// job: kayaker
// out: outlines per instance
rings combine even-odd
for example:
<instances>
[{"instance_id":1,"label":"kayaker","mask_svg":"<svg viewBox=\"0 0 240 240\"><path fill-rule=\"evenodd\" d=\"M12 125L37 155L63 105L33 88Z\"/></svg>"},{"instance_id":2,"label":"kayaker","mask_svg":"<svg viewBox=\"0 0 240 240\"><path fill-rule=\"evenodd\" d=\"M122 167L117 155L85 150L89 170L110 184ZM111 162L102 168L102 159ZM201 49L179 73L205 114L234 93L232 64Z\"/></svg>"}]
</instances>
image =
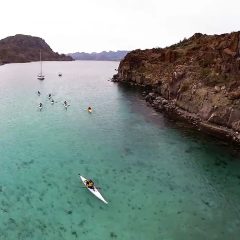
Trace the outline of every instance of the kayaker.
<instances>
[{"instance_id":1,"label":"kayaker","mask_svg":"<svg viewBox=\"0 0 240 240\"><path fill-rule=\"evenodd\" d=\"M66 107L67 105L67 101L65 99L64 104Z\"/></svg>"},{"instance_id":2,"label":"kayaker","mask_svg":"<svg viewBox=\"0 0 240 240\"><path fill-rule=\"evenodd\" d=\"M51 98L51 94L49 94L48 96L49 100Z\"/></svg>"},{"instance_id":3,"label":"kayaker","mask_svg":"<svg viewBox=\"0 0 240 240\"><path fill-rule=\"evenodd\" d=\"M51 103L52 104L54 104L54 100L52 98Z\"/></svg>"},{"instance_id":4,"label":"kayaker","mask_svg":"<svg viewBox=\"0 0 240 240\"><path fill-rule=\"evenodd\" d=\"M42 103L40 103L39 105L40 109L42 107Z\"/></svg>"},{"instance_id":5,"label":"kayaker","mask_svg":"<svg viewBox=\"0 0 240 240\"><path fill-rule=\"evenodd\" d=\"M90 179L88 180L86 180L86 186L89 188L94 190L94 182Z\"/></svg>"},{"instance_id":6,"label":"kayaker","mask_svg":"<svg viewBox=\"0 0 240 240\"><path fill-rule=\"evenodd\" d=\"M40 92L39 90L37 93L39 97L41 93Z\"/></svg>"}]
</instances>

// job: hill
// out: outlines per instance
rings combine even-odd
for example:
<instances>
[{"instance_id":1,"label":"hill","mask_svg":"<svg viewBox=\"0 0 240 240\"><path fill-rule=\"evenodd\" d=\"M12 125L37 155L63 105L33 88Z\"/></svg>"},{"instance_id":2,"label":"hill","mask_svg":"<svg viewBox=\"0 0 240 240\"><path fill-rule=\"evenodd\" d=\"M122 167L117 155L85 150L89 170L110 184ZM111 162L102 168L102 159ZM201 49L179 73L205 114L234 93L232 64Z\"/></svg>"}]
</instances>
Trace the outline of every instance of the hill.
<instances>
[{"instance_id":1,"label":"hill","mask_svg":"<svg viewBox=\"0 0 240 240\"><path fill-rule=\"evenodd\" d=\"M38 37L35 37L27 35L17 34L18 35L8 37L1 40L0 41L0 63L4 64L5 63L18 63L34 61L39 61L39 53L41 49L42 55L42 59L45 61L52 61L50 60L59 61L65 61L74 60L69 56L67 56L63 54L59 54L53 51L46 42L42 39Z\"/></svg>"},{"instance_id":2,"label":"hill","mask_svg":"<svg viewBox=\"0 0 240 240\"><path fill-rule=\"evenodd\" d=\"M106 52L108 51L103 51L99 53L94 52L92 53L79 52L73 53L71 53L67 54L73 58L73 59L78 60L94 60L111 61L119 61L123 59L129 51L112 51Z\"/></svg>"},{"instance_id":3,"label":"hill","mask_svg":"<svg viewBox=\"0 0 240 240\"><path fill-rule=\"evenodd\" d=\"M227 138L240 142L240 32L233 32L233 33L217 35L207 35L199 33L194 34L193 36L167 48L159 48L143 50L136 50L129 53L121 62L119 66L118 73L113 77L113 81L116 81L144 87L146 96L145 99L158 111L163 111L173 115L177 118L185 119L191 122L197 129L211 133L216 136Z\"/></svg>"}]
</instances>

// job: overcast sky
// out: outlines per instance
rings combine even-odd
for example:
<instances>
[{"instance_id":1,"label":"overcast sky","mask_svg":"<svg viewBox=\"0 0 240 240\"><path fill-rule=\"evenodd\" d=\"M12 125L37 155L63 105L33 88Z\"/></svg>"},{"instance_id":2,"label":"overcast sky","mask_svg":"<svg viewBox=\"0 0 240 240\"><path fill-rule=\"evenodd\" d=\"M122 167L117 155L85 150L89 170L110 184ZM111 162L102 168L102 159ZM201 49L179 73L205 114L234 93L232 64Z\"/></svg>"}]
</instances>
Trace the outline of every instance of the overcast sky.
<instances>
[{"instance_id":1,"label":"overcast sky","mask_svg":"<svg viewBox=\"0 0 240 240\"><path fill-rule=\"evenodd\" d=\"M112 50L131 50L139 48L143 49L157 47L164 47L178 42L185 37L189 37L197 32L209 34L218 34L240 30L240 0L198 0L200 1L189 0L81 0L3 0L0 5L1 9L0 20L1 23L0 34L1 39L18 33L42 37L50 46L55 51L62 53L67 53L79 51L91 52L95 51Z\"/></svg>"}]
</instances>

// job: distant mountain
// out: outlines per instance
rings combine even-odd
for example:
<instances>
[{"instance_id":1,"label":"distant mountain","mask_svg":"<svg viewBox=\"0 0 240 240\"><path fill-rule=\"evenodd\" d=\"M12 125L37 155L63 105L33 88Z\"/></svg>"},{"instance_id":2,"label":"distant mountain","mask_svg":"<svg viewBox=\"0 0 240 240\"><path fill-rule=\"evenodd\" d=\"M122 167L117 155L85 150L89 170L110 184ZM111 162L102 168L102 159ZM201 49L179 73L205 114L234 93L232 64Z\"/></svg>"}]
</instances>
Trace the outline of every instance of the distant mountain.
<instances>
[{"instance_id":1,"label":"distant mountain","mask_svg":"<svg viewBox=\"0 0 240 240\"><path fill-rule=\"evenodd\" d=\"M106 52L108 51L102 51L104 52L97 53L95 52L91 53L79 52L73 53L69 53L68 56L70 56L75 60L95 60L112 61L119 61L123 59L129 51L112 51Z\"/></svg>"},{"instance_id":2,"label":"distant mountain","mask_svg":"<svg viewBox=\"0 0 240 240\"><path fill-rule=\"evenodd\" d=\"M59 61L69 61L74 60L69 56L67 56L63 54L59 54L53 51L47 43L42 39L38 37L35 37L27 35L17 34L18 35L8 37L4 39L0 40L0 64L9 63L16 63L35 61L39 61L39 53L41 49L42 55L42 60L45 61L52 61L50 60Z\"/></svg>"}]
</instances>

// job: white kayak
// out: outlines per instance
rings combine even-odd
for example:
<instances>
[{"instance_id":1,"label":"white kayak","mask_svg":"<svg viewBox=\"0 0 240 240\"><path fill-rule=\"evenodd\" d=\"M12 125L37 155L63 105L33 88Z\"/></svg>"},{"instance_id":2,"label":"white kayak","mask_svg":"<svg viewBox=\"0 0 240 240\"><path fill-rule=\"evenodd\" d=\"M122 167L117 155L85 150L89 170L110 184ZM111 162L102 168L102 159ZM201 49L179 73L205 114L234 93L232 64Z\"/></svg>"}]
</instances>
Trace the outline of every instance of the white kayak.
<instances>
[{"instance_id":1,"label":"white kayak","mask_svg":"<svg viewBox=\"0 0 240 240\"><path fill-rule=\"evenodd\" d=\"M83 183L90 192L95 195L95 196L106 204L108 204L108 203L102 196L96 187L93 188L95 189L91 189L86 186L86 182L88 180L86 179L82 176L80 174L80 179L81 179Z\"/></svg>"}]
</instances>

